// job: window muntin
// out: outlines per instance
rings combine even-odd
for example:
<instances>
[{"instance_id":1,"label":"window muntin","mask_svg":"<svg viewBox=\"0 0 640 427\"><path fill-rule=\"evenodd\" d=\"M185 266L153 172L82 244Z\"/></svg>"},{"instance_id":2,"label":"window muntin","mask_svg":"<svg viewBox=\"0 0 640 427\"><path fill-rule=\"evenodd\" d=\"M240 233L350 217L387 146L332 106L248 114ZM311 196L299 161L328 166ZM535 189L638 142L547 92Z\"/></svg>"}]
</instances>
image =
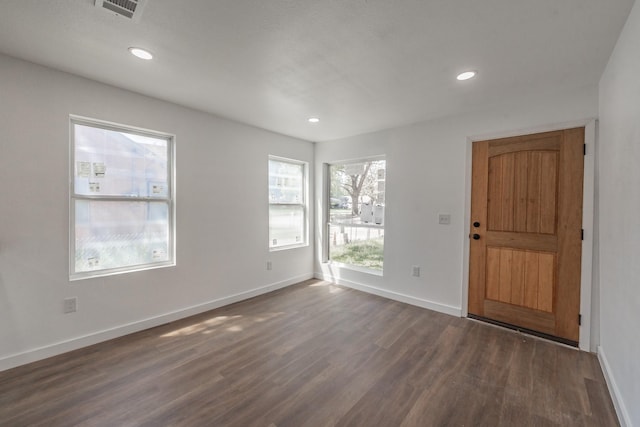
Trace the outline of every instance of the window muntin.
<instances>
[{"instance_id":1,"label":"window muntin","mask_svg":"<svg viewBox=\"0 0 640 427\"><path fill-rule=\"evenodd\" d=\"M327 205L329 222L327 243L328 247L328 259L333 262L378 271L383 271L385 194L386 186L386 159L374 159L328 165L329 187Z\"/></svg>"},{"instance_id":2,"label":"window muntin","mask_svg":"<svg viewBox=\"0 0 640 427\"><path fill-rule=\"evenodd\" d=\"M284 159L270 156L269 161L269 248L272 250L307 245L307 230L306 173L306 163L288 159Z\"/></svg>"},{"instance_id":3,"label":"window muntin","mask_svg":"<svg viewBox=\"0 0 640 427\"><path fill-rule=\"evenodd\" d=\"M173 155L173 137L166 135L146 132L90 120L73 118L71 122L72 158L71 202L70 279L79 279L171 265L175 265L174 254Z\"/></svg>"}]
</instances>

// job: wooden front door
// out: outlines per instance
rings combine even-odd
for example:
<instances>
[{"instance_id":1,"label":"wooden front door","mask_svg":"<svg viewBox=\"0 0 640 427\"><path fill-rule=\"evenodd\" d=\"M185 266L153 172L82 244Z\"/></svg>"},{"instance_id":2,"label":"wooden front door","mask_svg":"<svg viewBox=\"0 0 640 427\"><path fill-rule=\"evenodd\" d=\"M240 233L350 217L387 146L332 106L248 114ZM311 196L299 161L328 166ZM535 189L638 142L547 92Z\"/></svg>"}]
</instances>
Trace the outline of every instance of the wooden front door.
<instances>
[{"instance_id":1,"label":"wooden front door","mask_svg":"<svg viewBox=\"0 0 640 427\"><path fill-rule=\"evenodd\" d=\"M577 346L579 336L579 325L582 213L584 127L480 142L473 142L469 300L468 312L470 316L492 320L546 334Z\"/></svg>"}]
</instances>

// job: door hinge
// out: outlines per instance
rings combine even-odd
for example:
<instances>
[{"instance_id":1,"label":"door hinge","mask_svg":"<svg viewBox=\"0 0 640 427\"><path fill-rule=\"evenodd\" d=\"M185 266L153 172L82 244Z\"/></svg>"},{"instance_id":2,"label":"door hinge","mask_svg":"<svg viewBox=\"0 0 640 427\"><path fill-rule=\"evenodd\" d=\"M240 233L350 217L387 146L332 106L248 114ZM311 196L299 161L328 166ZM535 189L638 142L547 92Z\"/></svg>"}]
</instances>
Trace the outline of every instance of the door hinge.
<instances>
[{"instance_id":1,"label":"door hinge","mask_svg":"<svg viewBox=\"0 0 640 427\"><path fill-rule=\"evenodd\" d=\"M584 229L581 229L581 239L583 242L584 238Z\"/></svg>"},{"instance_id":2,"label":"door hinge","mask_svg":"<svg viewBox=\"0 0 640 427\"><path fill-rule=\"evenodd\" d=\"M586 155L586 144L587 143L583 144L583 155L587 156Z\"/></svg>"},{"instance_id":3,"label":"door hinge","mask_svg":"<svg viewBox=\"0 0 640 427\"><path fill-rule=\"evenodd\" d=\"M582 317L580 313L578 316L578 323L580 327L581 325Z\"/></svg>"}]
</instances>

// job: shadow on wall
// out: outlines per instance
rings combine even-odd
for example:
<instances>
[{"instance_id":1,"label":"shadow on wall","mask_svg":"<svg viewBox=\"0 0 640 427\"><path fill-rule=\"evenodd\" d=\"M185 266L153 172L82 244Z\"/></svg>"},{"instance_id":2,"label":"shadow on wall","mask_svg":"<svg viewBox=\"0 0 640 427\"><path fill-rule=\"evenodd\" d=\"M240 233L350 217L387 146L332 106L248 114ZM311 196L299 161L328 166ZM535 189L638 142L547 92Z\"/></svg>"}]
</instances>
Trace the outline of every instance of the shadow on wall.
<instances>
[{"instance_id":1,"label":"shadow on wall","mask_svg":"<svg viewBox=\"0 0 640 427\"><path fill-rule=\"evenodd\" d=\"M9 353L17 353L16 349L22 349L24 343L19 340L21 336L14 314L12 307L11 299L6 286L6 273L2 272L7 270L4 268L0 268L0 324L2 325L2 329L0 332L0 359L9 355ZM4 264L0 262L0 266ZM14 349L13 351L9 349Z\"/></svg>"},{"instance_id":2,"label":"shadow on wall","mask_svg":"<svg viewBox=\"0 0 640 427\"><path fill-rule=\"evenodd\" d=\"M23 298L32 298L42 300L38 306L42 306L46 304L59 304L59 312L62 316L62 296L57 301L54 289L60 289L68 284L66 277L64 282L52 277L51 271L47 270L46 266L26 260L21 257L8 258L6 253L0 256L0 359L29 352L38 347L53 344L49 342L32 344L24 338L29 336L22 331L27 329L26 321L21 319L33 319L38 313L30 312L27 307L19 306L19 297L8 284L13 283L30 283L30 289L24 289ZM42 336L54 336L55 326L52 322L41 321L38 326L42 331ZM6 271L12 271L14 276L20 277L7 277Z\"/></svg>"}]
</instances>

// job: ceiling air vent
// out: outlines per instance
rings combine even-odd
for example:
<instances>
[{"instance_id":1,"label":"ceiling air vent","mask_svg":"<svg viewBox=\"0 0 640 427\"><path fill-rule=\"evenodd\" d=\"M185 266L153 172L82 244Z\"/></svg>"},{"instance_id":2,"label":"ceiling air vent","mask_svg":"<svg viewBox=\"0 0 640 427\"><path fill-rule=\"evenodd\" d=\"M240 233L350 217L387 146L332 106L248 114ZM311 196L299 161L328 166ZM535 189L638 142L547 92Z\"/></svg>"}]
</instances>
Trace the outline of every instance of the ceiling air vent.
<instances>
[{"instance_id":1,"label":"ceiling air vent","mask_svg":"<svg viewBox=\"0 0 640 427\"><path fill-rule=\"evenodd\" d=\"M138 21L142 12L144 6L147 0L95 0L95 6L99 8L105 9L116 14L133 20L134 21Z\"/></svg>"}]
</instances>

